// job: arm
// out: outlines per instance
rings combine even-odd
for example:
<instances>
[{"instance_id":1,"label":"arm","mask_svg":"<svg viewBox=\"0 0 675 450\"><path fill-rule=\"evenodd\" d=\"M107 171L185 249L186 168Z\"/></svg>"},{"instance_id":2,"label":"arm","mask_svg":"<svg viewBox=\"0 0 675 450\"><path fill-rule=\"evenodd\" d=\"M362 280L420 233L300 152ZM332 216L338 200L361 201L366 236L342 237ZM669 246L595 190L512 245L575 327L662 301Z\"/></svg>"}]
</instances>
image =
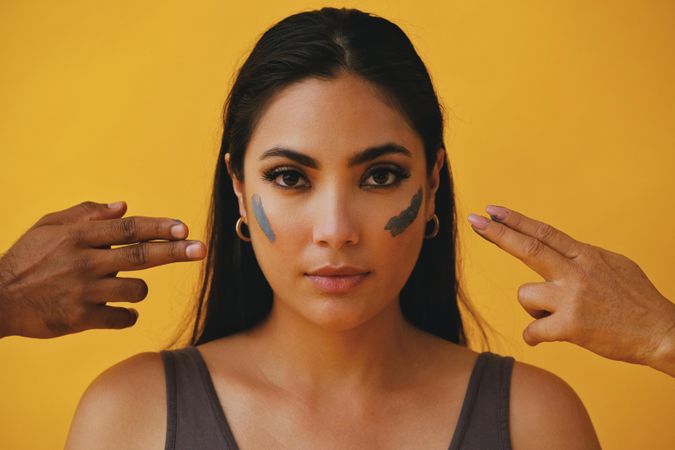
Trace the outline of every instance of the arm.
<instances>
[{"instance_id":1,"label":"arm","mask_svg":"<svg viewBox=\"0 0 675 450\"><path fill-rule=\"evenodd\" d=\"M142 449L164 449L166 428L166 405L165 378L160 354L147 352L136 355L115 365L105 371L94 380L84 393L78 405L65 446L65 450Z\"/></svg>"},{"instance_id":2,"label":"arm","mask_svg":"<svg viewBox=\"0 0 675 450\"><path fill-rule=\"evenodd\" d=\"M510 423L511 442L514 450L533 450L540 449L555 450L560 449L595 450L601 447L589 416L582 402L572 388L564 381L550 372L524 363L516 362L513 369L511 388L511 404L509 417Z\"/></svg>"}]
</instances>

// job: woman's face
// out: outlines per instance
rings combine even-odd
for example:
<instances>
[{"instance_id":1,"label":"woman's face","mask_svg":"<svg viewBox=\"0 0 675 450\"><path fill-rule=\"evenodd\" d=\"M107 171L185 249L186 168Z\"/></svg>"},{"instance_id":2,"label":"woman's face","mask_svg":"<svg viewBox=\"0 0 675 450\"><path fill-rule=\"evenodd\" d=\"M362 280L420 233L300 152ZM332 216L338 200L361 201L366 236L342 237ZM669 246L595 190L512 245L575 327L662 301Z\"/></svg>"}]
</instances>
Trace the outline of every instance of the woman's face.
<instances>
[{"instance_id":1,"label":"woman's face","mask_svg":"<svg viewBox=\"0 0 675 450\"><path fill-rule=\"evenodd\" d=\"M244 183L233 177L233 186L239 201L240 212L248 226L252 244L258 262L274 293L275 308L288 308L308 321L333 330L351 329L369 320L388 307L398 306L398 295L411 273L420 252L426 224L434 214L434 199L445 150L439 150L432 178L426 176L422 141L399 113L382 100L371 84L351 74L332 80L305 79L282 90L268 102L254 130L244 156ZM367 275L347 278L309 277L310 273L326 266L340 267L346 265L356 267L356 271ZM382 151L362 152L379 147Z\"/></svg>"}]
</instances>

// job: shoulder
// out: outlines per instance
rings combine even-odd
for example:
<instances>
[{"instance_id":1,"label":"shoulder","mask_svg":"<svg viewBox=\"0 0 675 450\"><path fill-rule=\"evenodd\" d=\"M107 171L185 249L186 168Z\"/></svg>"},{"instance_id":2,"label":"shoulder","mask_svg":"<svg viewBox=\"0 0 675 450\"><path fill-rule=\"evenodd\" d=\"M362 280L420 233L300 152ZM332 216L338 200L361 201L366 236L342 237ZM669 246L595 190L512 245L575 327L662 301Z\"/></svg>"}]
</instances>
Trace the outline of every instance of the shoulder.
<instances>
[{"instance_id":1,"label":"shoulder","mask_svg":"<svg viewBox=\"0 0 675 450\"><path fill-rule=\"evenodd\" d=\"M80 400L72 423L65 449L111 449L126 448L161 449L164 445L166 429L166 391L164 369L160 353L156 352L145 352L133 356L114 365L103 372L89 385Z\"/></svg>"},{"instance_id":2,"label":"shoulder","mask_svg":"<svg viewBox=\"0 0 675 450\"><path fill-rule=\"evenodd\" d=\"M510 409L509 417L511 440L514 450L522 450L546 448L551 449L599 449L600 446L590 418L582 402L576 393L564 380L550 372L523 362L514 361L511 380Z\"/></svg>"}]
</instances>

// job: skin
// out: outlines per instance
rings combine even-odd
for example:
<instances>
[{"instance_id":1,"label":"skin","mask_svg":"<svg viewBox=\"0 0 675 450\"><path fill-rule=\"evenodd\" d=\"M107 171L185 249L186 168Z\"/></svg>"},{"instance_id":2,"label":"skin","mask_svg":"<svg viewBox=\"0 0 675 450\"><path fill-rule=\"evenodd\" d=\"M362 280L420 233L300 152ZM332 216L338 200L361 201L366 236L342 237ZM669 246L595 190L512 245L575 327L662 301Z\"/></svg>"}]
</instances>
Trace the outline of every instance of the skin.
<instances>
[{"instance_id":1,"label":"skin","mask_svg":"<svg viewBox=\"0 0 675 450\"><path fill-rule=\"evenodd\" d=\"M0 259L0 337L16 335L37 338L50 338L96 328L126 328L136 323L138 315L135 309L106 305L107 302L140 302L148 295L148 286L142 278L116 277L118 271L134 271L175 262L202 259L206 252L205 245L197 241L184 241L189 232L185 224L174 219L136 216L123 217L128 206L123 202L112 208L105 204L87 201L60 211L50 213L42 217L25 233L20 237ZM199 252L190 256L185 252L188 245L197 243ZM112 249L111 245L134 244Z\"/></svg>"},{"instance_id":2,"label":"skin","mask_svg":"<svg viewBox=\"0 0 675 450\"><path fill-rule=\"evenodd\" d=\"M523 339L531 346L542 342L563 341L574 343L606 358L650 366L675 378L675 305L659 292L640 267L626 256L577 240L550 225L526 216L519 212L490 204L486 209L493 221L481 216L470 217L474 231L493 244L519 259L544 278L545 282L524 284L518 288L518 301L534 319L523 332Z\"/></svg>"},{"instance_id":3,"label":"skin","mask_svg":"<svg viewBox=\"0 0 675 450\"><path fill-rule=\"evenodd\" d=\"M355 448L448 448L477 353L435 337L410 325L401 314L397 298L417 259L424 237L425 225L435 212L434 200L445 151L439 148L431 176L427 178L422 141L398 112L390 107L370 84L352 75L328 81L307 79L286 88L267 103L244 156L244 182L232 178L240 214L250 220L251 245L275 296L272 311L265 321L253 329L197 346L205 359L227 418L241 448ZM157 352L139 354L103 372L85 392L75 416L66 448L163 448L166 429L166 403L163 368ZM591 422L580 400L569 386L553 374L517 361L513 370L510 420L514 449L599 449ZM303 274L328 263L357 265L372 272L347 295L327 295L316 291ZM411 175L394 188L374 190L363 185L375 183L369 168L386 163L405 166ZM412 155L386 155L353 168L346 166L350 157L364 148L392 141L409 149ZM295 183L310 186L305 190L287 191L261 179L265 169L290 165L303 174ZM321 167L311 170L285 158L258 159L266 150L278 145L294 148L316 159ZM410 224L395 236L383 227L411 205L411 199L422 189L422 201ZM254 194L260 196L276 240L269 240L255 214L248 218ZM284 185L284 176L274 181Z\"/></svg>"}]
</instances>

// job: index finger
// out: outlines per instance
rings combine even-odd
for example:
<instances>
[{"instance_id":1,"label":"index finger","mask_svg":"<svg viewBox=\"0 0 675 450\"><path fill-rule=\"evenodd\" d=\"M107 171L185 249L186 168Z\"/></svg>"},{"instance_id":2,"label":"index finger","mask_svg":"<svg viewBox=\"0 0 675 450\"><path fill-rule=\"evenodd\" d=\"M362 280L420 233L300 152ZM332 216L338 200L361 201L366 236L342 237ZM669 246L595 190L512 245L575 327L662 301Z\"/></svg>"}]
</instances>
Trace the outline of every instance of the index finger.
<instances>
[{"instance_id":1,"label":"index finger","mask_svg":"<svg viewBox=\"0 0 675 450\"><path fill-rule=\"evenodd\" d=\"M468 219L473 223L472 228L485 238L522 261L540 275L547 281L551 281L564 278L573 271L572 264L570 260L547 245L540 240L522 233L498 222L490 220L484 217L471 214ZM485 228L478 228L480 223L484 224Z\"/></svg>"},{"instance_id":2,"label":"index finger","mask_svg":"<svg viewBox=\"0 0 675 450\"><path fill-rule=\"evenodd\" d=\"M501 206L489 205L485 210L491 215L492 219L504 224L511 228L541 241L556 251L569 258L574 259L581 254L585 244L576 240L562 231L546 223L528 217L516 211Z\"/></svg>"},{"instance_id":3,"label":"index finger","mask_svg":"<svg viewBox=\"0 0 675 450\"><path fill-rule=\"evenodd\" d=\"M123 218L88 222L74 225L77 242L86 246L95 247L128 244L158 239L167 240L184 239L189 233L187 226L182 222L176 219L147 217L143 216L132 216Z\"/></svg>"}]
</instances>

